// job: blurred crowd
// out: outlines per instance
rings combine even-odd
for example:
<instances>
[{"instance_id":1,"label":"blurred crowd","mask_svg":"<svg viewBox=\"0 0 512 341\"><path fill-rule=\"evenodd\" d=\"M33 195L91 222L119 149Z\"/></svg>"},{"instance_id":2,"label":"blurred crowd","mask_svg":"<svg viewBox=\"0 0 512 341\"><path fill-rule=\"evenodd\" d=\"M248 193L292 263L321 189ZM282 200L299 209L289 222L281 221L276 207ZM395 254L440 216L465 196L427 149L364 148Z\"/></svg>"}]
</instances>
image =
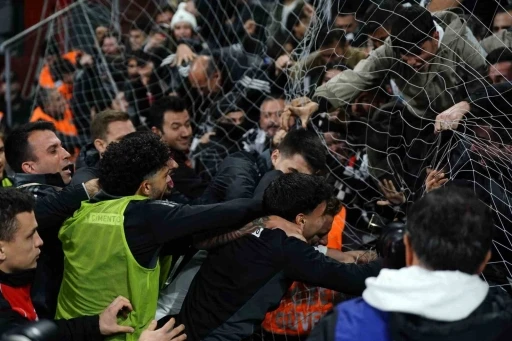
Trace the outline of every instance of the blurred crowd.
<instances>
[{"instance_id":1,"label":"blurred crowd","mask_svg":"<svg viewBox=\"0 0 512 341\"><path fill-rule=\"evenodd\" d=\"M512 7L505 1L298 0L172 0L151 17L142 14L122 33L106 23L95 26L93 44L63 52L58 41L48 38L41 48L42 67L37 77L32 98L22 97L20 79L13 73L2 75L0 93L0 336L18 332L28 323L43 319L54 321L54 340L158 340L506 340L512 321L512 173L512 122L508 115L512 104ZM10 86L10 121L5 100L6 86Z\"/></svg>"}]
</instances>

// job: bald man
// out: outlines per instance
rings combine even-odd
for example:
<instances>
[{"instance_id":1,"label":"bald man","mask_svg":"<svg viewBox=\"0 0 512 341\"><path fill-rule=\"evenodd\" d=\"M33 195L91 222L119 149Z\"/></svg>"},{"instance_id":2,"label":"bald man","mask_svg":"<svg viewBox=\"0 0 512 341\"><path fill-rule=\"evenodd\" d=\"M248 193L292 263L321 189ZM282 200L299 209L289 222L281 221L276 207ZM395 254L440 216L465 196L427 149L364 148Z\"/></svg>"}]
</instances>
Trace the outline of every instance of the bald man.
<instances>
[{"instance_id":1,"label":"bald man","mask_svg":"<svg viewBox=\"0 0 512 341\"><path fill-rule=\"evenodd\" d=\"M217 94L222 88L222 77L219 69L211 56L200 56L192 62L189 73L188 79L192 87L196 89L202 96L208 96Z\"/></svg>"}]
</instances>

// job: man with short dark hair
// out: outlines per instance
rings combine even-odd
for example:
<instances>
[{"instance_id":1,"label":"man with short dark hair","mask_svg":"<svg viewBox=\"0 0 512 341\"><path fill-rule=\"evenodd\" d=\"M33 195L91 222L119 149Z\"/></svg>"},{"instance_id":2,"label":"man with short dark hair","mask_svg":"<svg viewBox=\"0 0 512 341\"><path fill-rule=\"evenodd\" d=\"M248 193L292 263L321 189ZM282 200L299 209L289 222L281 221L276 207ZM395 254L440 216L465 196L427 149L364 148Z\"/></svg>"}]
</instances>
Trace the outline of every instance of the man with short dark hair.
<instances>
[{"instance_id":1,"label":"man with short dark hair","mask_svg":"<svg viewBox=\"0 0 512 341\"><path fill-rule=\"evenodd\" d=\"M96 314L112 295L125 295L137 309L121 324L129 324L135 328L134 335L138 336L150 323L155 316L159 287L159 278L166 279L170 268L159 261L159 256L183 254L190 247L192 234L220 229L231 229L249 222L262 214L260 201L244 199L216 205L198 206L184 206L160 200L172 185L171 172L177 165L170 157L168 146L156 135L148 132L136 132L126 136L118 143L109 144L100 162L100 184L103 190L89 201L83 202L81 208L60 228L59 237L63 244L65 259L65 271L58 299L57 318L71 318L77 316ZM127 339L120 335L119 340Z\"/></svg>"},{"instance_id":2,"label":"man with short dark hair","mask_svg":"<svg viewBox=\"0 0 512 341\"><path fill-rule=\"evenodd\" d=\"M28 190L36 199L41 213L48 217L38 222L43 228L40 233L46 242L43 248L33 292L35 305L41 317L48 318L54 316L55 312L56 297L62 274L62 251L60 243L57 238L56 232L64 220L80 207L80 202L89 198L88 190L84 184L78 184L74 186L66 186L71 182L73 166L70 160L70 154L63 148L60 140L55 133L55 126L49 122L39 121L37 122L29 123L14 129L5 141L5 154L7 162L15 173L14 178L14 186Z\"/></svg>"},{"instance_id":3,"label":"man with short dark hair","mask_svg":"<svg viewBox=\"0 0 512 341\"><path fill-rule=\"evenodd\" d=\"M147 124L155 134L161 137L162 141L169 147L173 155L173 159L177 162L178 167L173 174L173 178L174 188L180 193L193 200L202 194L207 185L195 172L188 157L192 140L192 128L190 115L183 101L178 96L168 96L160 99L152 105L148 119Z\"/></svg>"},{"instance_id":4,"label":"man with short dark hair","mask_svg":"<svg viewBox=\"0 0 512 341\"><path fill-rule=\"evenodd\" d=\"M27 324L38 319L38 314L30 297L30 292L35 276L35 271L43 242L38 233L38 224L34 216L35 200L30 194L13 188L0 189L0 337L5 332L14 327ZM116 321L117 314L124 309L132 310L130 302L122 297L117 297L101 314L94 316L78 317L74 319L57 321L58 333L58 340L103 340L105 336L120 333L129 333L134 330L128 326L119 326Z\"/></svg>"},{"instance_id":5,"label":"man with short dark hair","mask_svg":"<svg viewBox=\"0 0 512 341\"><path fill-rule=\"evenodd\" d=\"M278 176L284 173L291 173L295 172L307 174L317 174L324 171L326 160L326 151L325 147L315 132L302 129L289 131L275 150L268 149L262 154L243 152L237 152L227 157L219 167L217 174L205 192L201 199L204 203L212 203L239 198L249 198L253 197L262 198L263 192L268 184Z\"/></svg>"},{"instance_id":6,"label":"man with short dark hair","mask_svg":"<svg viewBox=\"0 0 512 341\"><path fill-rule=\"evenodd\" d=\"M83 148L80 154L80 158L77 163L77 171L74 175L71 184L79 184L99 177L99 161L107 147L110 143L120 141L126 135L135 131L135 129L129 115L125 112L113 110L106 110L95 115L91 123L91 138L92 142Z\"/></svg>"},{"instance_id":7,"label":"man with short dark hair","mask_svg":"<svg viewBox=\"0 0 512 341\"><path fill-rule=\"evenodd\" d=\"M489 64L489 69L488 76L492 84L497 84L512 81L512 52L508 47L503 47L493 51L487 55L487 61Z\"/></svg>"},{"instance_id":8,"label":"man with short dark hair","mask_svg":"<svg viewBox=\"0 0 512 341\"><path fill-rule=\"evenodd\" d=\"M351 294L360 294L364 288L364 281L367 277L378 274L380 267L378 261L367 265L345 264L329 259L309 245L294 237L287 238L283 232L258 228L254 232L233 241L210 250L206 260L192 282L178 319L187 329L188 340L232 339L241 340L250 336L263 320L266 312L278 304L293 280L297 280ZM265 191L263 205L267 211L303 227L303 236L306 240L321 239L332 228L323 222L327 201L331 198L332 190L322 177L296 173L291 173L279 177L271 183Z\"/></svg>"},{"instance_id":9,"label":"man with short dark hair","mask_svg":"<svg viewBox=\"0 0 512 341\"><path fill-rule=\"evenodd\" d=\"M512 26L512 7L510 6L505 7L507 8L503 8L499 7L494 17L492 28L493 33L497 34L498 33L509 30Z\"/></svg>"},{"instance_id":10,"label":"man with short dark hair","mask_svg":"<svg viewBox=\"0 0 512 341\"><path fill-rule=\"evenodd\" d=\"M22 186L30 191L36 196L43 194L47 190L53 192L52 187L63 187L71 182L73 165L70 160L70 155L62 146L61 142L55 133L55 127L51 122L39 121L37 122L29 123L13 130L9 135L5 142L5 150L6 158L8 163L15 173L15 186Z\"/></svg>"},{"instance_id":11,"label":"man with short dark hair","mask_svg":"<svg viewBox=\"0 0 512 341\"><path fill-rule=\"evenodd\" d=\"M478 276L483 270L490 258L494 227L491 210L475 196L473 190L451 187L432 191L413 205L408 212L408 219L404 237L406 267L399 270L385 269L375 278L366 279L367 287L362 297L340 304L313 332L311 340L324 340L351 341L360 340L385 341L399 339L436 340L495 340L512 322L512 300L500 289L492 289Z\"/></svg>"}]
</instances>

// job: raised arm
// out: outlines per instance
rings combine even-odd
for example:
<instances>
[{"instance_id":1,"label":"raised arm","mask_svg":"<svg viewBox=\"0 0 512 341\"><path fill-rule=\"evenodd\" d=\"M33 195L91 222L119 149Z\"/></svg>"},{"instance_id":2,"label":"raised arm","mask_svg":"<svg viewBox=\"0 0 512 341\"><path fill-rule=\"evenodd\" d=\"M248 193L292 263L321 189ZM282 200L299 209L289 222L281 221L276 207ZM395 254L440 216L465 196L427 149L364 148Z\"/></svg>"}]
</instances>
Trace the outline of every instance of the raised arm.
<instances>
[{"instance_id":1,"label":"raised arm","mask_svg":"<svg viewBox=\"0 0 512 341\"><path fill-rule=\"evenodd\" d=\"M37 200L34 211L37 222L41 229L49 227L56 227L60 228L65 220L69 218L80 208L82 201L84 201L95 195L99 190L97 179L94 179L82 184L68 186L61 191L51 195L47 195Z\"/></svg>"},{"instance_id":2,"label":"raised arm","mask_svg":"<svg viewBox=\"0 0 512 341\"><path fill-rule=\"evenodd\" d=\"M239 199L219 204L190 206L188 205L179 205L174 203L163 201L142 201L131 204L125 212L125 218L128 220L130 215L142 216L146 217L148 228L151 228L156 239L159 244L163 244L176 239L210 231L213 235L240 228L255 219L264 215L261 205L261 201L250 199Z\"/></svg>"},{"instance_id":3,"label":"raised arm","mask_svg":"<svg viewBox=\"0 0 512 341\"><path fill-rule=\"evenodd\" d=\"M382 267L381 261L379 260L360 265L352 263L341 263L327 257L307 244L294 238L287 238L284 243L283 248L283 258L285 275L291 279L353 295L361 295L365 287L365 278L377 276Z\"/></svg>"},{"instance_id":4,"label":"raised arm","mask_svg":"<svg viewBox=\"0 0 512 341\"><path fill-rule=\"evenodd\" d=\"M354 70L345 70L325 84L317 88L313 100L319 103L321 97L326 99L335 109L352 102L361 92L373 87L379 85L384 78L388 70L392 67L396 60L393 56L393 52L389 44L385 44L372 52L368 58L359 62Z\"/></svg>"}]
</instances>

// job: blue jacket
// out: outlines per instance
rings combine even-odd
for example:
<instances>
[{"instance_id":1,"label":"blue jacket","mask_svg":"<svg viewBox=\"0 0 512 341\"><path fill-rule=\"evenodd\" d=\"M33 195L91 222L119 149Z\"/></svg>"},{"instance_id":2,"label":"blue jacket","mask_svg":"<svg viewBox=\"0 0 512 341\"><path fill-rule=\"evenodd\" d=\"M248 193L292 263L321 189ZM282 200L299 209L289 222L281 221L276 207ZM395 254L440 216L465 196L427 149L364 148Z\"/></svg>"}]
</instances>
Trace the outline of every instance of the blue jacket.
<instances>
[{"instance_id":1,"label":"blue jacket","mask_svg":"<svg viewBox=\"0 0 512 341\"><path fill-rule=\"evenodd\" d=\"M456 341L460 340L469 341L510 340L510 333L512 325L512 302L509 296L500 289L491 289L484 301L471 315L462 320L454 322L442 322L427 319L416 315L381 311L371 306L361 298L355 299L341 303L316 326L308 340L339 341L403 341L407 340L422 341Z\"/></svg>"}]
</instances>

